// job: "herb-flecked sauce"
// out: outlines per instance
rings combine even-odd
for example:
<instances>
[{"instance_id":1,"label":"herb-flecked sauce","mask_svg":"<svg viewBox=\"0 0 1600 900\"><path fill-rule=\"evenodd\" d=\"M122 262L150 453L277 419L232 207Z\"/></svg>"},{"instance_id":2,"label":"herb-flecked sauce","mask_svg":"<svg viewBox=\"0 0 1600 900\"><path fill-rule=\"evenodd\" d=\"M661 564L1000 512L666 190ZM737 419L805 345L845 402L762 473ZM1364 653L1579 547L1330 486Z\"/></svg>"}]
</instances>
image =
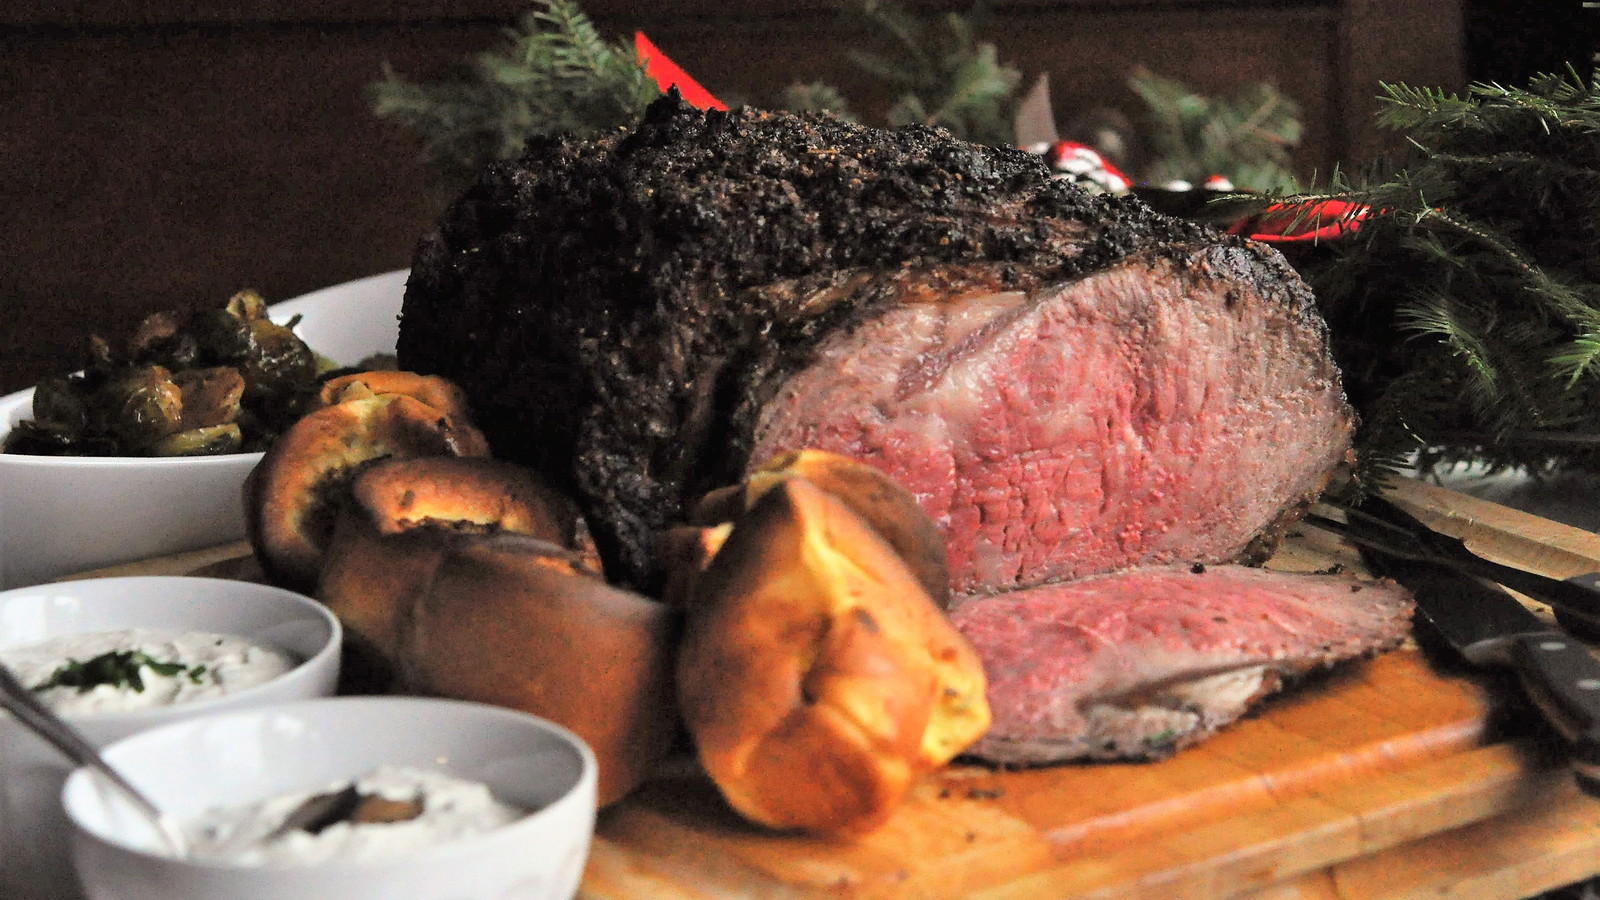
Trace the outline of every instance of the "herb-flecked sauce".
<instances>
[{"instance_id":1,"label":"herb-flecked sauce","mask_svg":"<svg viewBox=\"0 0 1600 900\"><path fill-rule=\"evenodd\" d=\"M45 704L62 714L119 712L167 706L226 695L273 679L295 667L296 661L286 652L230 635L207 632L146 629L129 629L58 636L38 643L0 649L0 658Z\"/></svg>"}]
</instances>

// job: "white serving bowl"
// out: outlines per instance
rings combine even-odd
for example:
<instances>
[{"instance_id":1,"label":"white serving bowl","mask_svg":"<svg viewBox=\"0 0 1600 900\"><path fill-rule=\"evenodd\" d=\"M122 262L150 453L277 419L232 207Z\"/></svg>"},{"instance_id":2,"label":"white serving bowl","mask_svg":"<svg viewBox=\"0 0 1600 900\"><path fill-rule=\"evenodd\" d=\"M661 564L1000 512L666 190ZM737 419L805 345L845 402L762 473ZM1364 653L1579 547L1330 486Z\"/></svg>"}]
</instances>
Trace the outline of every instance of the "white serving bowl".
<instances>
[{"instance_id":1,"label":"white serving bowl","mask_svg":"<svg viewBox=\"0 0 1600 900\"><path fill-rule=\"evenodd\" d=\"M193 577L130 577L90 579L0 592L0 648L30 644L65 635L140 627L231 634L287 651L303 662L276 679L223 696L176 705L133 711L78 714L63 716L100 747L145 729L211 713L244 709L271 703L332 695L338 680L342 631L338 620L321 604L300 594L257 583ZM60 791L74 764L10 716L0 710L0 898L76 897L67 846L70 828L60 806ZM174 761L175 769L192 771L184 761Z\"/></svg>"},{"instance_id":2,"label":"white serving bowl","mask_svg":"<svg viewBox=\"0 0 1600 900\"><path fill-rule=\"evenodd\" d=\"M244 536L242 484L261 456L260 452L201 457L159 458L111 457L50 457L0 453L0 589L29 584L129 561L225 543ZM393 353L398 335L398 318L407 272L400 270L337 285L270 307L271 318L282 323L301 315L296 331L314 351L343 364L352 364L375 353ZM18 422L31 416L33 389L0 397L0 439Z\"/></svg>"},{"instance_id":3,"label":"white serving bowl","mask_svg":"<svg viewBox=\"0 0 1600 900\"><path fill-rule=\"evenodd\" d=\"M254 866L181 859L163 853L159 839L122 798L85 769L72 774L62 798L73 825L73 859L89 900L305 900L310 897L350 900L568 900L577 889L592 838L596 809L596 763L591 750L569 731L546 720L509 709L450 700L396 697L344 697L285 704L193 719L141 733L108 747L104 757L160 808L184 822L214 807L234 807L352 779L386 763L425 768L486 784L497 799L537 811L498 829L411 852L395 860Z\"/></svg>"}]
</instances>

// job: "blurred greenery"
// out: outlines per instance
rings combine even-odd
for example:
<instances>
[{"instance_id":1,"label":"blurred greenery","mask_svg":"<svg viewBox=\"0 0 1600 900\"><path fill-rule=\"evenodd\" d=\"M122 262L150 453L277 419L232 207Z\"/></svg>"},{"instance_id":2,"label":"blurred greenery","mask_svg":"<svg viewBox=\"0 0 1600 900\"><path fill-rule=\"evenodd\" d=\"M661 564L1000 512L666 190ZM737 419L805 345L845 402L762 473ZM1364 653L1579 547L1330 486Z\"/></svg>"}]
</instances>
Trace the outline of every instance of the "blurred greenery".
<instances>
[{"instance_id":1,"label":"blurred greenery","mask_svg":"<svg viewBox=\"0 0 1600 900\"><path fill-rule=\"evenodd\" d=\"M371 106L377 116L395 121L420 139L425 160L448 179L458 181L473 176L487 161L517 157L530 137L568 133L587 139L633 123L660 91L638 62L631 43L605 41L575 0L535 0L534 8L523 15L517 27L505 30L505 44L480 54L443 79L413 84L385 66L383 79L369 87Z\"/></svg>"}]
</instances>

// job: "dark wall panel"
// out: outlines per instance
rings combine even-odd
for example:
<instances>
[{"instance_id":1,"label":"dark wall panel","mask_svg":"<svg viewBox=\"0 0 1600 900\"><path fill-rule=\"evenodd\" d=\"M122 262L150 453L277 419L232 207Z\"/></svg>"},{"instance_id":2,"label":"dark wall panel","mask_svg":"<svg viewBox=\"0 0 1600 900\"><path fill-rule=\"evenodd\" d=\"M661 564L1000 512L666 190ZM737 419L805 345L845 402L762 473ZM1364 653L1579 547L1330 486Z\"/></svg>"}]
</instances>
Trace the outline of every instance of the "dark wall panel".
<instances>
[{"instance_id":1,"label":"dark wall panel","mask_svg":"<svg viewBox=\"0 0 1600 900\"><path fill-rule=\"evenodd\" d=\"M0 50L0 196L7 198L8 214L0 223L0 295L6 322L0 333L0 389L14 389L76 357L89 330L114 331L159 308L220 302L239 287L258 287L274 300L347 279L406 265L416 238L435 214L437 201L411 141L368 113L362 91L387 59L407 71L429 71L491 40L494 26L428 28L205 29L70 36L13 36Z\"/></svg>"}]
</instances>

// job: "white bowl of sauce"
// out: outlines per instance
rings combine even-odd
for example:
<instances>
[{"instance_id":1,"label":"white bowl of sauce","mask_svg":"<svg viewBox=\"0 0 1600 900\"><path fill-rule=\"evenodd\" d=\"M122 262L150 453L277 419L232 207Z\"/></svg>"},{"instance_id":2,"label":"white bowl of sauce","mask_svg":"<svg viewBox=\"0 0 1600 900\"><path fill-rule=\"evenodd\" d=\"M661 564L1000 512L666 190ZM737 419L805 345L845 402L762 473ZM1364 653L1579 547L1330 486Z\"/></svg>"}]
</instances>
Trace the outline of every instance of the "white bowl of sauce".
<instances>
[{"instance_id":1,"label":"white bowl of sauce","mask_svg":"<svg viewBox=\"0 0 1600 900\"><path fill-rule=\"evenodd\" d=\"M209 713L332 694L337 686L343 630L324 606L303 595L258 583L194 577L129 577L89 579L0 592L0 658L98 747L145 729ZM4 897L76 897L67 848L70 829L58 797L73 764L5 713L0 714L0 892Z\"/></svg>"},{"instance_id":2,"label":"white bowl of sauce","mask_svg":"<svg viewBox=\"0 0 1600 900\"><path fill-rule=\"evenodd\" d=\"M596 764L591 750L571 732L539 717L499 707L440 699L383 696L309 700L204 716L139 733L105 748L105 758L185 829L195 847L190 857L178 859L115 792L102 790L87 771L73 773L62 797L74 827L74 862L91 900L196 900L337 898L341 900L493 898L568 900L578 888L591 842L596 812ZM344 811L303 827L279 830L284 817L309 799L350 792L352 807L376 797L382 807L375 819Z\"/></svg>"}]
</instances>

